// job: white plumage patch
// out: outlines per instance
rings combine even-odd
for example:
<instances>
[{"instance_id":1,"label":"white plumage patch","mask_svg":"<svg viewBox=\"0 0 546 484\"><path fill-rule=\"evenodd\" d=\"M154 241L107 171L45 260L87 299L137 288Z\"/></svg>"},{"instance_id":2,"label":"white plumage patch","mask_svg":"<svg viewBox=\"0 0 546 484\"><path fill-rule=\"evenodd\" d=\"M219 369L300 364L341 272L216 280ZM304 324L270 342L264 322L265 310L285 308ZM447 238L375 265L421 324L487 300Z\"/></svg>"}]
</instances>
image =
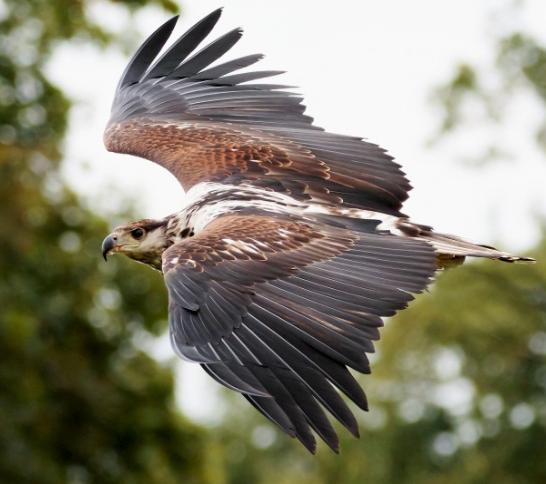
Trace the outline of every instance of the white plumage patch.
<instances>
[{"instance_id":1,"label":"white plumage patch","mask_svg":"<svg viewBox=\"0 0 546 484\"><path fill-rule=\"evenodd\" d=\"M160 227L154 230L149 231L139 245L139 251L146 252L152 252L164 248L165 244L165 235L163 227Z\"/></svg>"},{"instance_id":2,"label":"white plumage patch","mask_svg":"<svg viewBox=\"0 0 546 484\"><path fill-rule=\"evenodd\" d=\"M228 244L230 248L235 248L243 250L248 250L258 254L259 253L260 253L254 244L249 243L239 240L235 240L228 238L221 239Z\"/></svg>"},{"instance_id":3,"label":"white plumage patch","mask_svg":"<svg viewBox=\"0 0 546 484\"><path fill-rule=\"evenodd\" d=\"M403 235L396 227L399 217L372 211L357 209L346 209L313 203L305 203L297 200L286 194L244 185L228 185L211 182L203 182L194 186L186 193L186 208L177 215L177 231L190 226L197 234L201 231L213 220L222 215L233 213L245 207L252 209L275 213L301 216L319 214L336 215L371 220L378 220L380 224L378 228L397 235ZM226 193L225 200L220 196L215 200L210 201L211 193ZM191 209L198 206L196 210Z\"/></svg>"},{"instance_id":4,"label":"white plumage patch","mask_svg":"<svg viewBox=\"0 0 546 484\"><path fill-rule=\"evenodd\" d=\"M186 225L194 228L195 234L199 232L214 219L225 214L232 213L238 208L245 206L253 209L269 211L275 213L301 214L307 205L287 195L253 187L228 185L210 182L204 182L196 185L187 192L186 199L186 208L178 215L186 221ZM229 195L230 199L205 202L213 192L224 192ZM188 218L189 208L202 205L202 206Z\"/></svg>"}]
</instances>

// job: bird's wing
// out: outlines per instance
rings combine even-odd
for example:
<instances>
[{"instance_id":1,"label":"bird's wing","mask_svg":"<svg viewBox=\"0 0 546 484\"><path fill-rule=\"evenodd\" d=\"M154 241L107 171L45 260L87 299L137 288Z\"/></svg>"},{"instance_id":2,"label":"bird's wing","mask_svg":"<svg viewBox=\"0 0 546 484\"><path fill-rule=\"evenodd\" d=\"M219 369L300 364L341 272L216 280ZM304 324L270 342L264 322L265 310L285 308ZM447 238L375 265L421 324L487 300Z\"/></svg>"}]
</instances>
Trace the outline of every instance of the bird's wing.
<instances>
[{"instance_id":1,"label":"bird's wing","mask_svg":"<svg viewBox=\"0 0 546 484\"><path fill-rule=\"evenodd\" d=\"M382 148L358 138L328 133L312 124L312 118L304 114L301 98L277 84L247 82L275 75L278 71L233 72L256 63L262 55L251 55L216 65L210 66L231 48L241 36L241 29L232 30L193 54L221 16L218 9L192 27L161 56L155 60L174 28L176 17L168 21L148 38L133 57L122 76L115 95L111 116L104 138L107 150L140 156L158 163L172 172L186 190L199 182L210 181L235 184L243 182L286 192L301 200L311 200L397 214L411 187L399 167Z\"/></svg>"},{"instance_id":2,"label":"bird's wing","mask_svg":"<svg viewBox=\"0 0 546 484\"><path fill-rule=\"evenodd\" d=\"M200 233L167 249L163 256L163 271L169 294L169 316L171 340L176 352L183 358L200 363L211 376L224 385L240 392L261 412L290 435L296 437L312 452L316 446L311 428L335 451L339 441L323 409L328 411L354 434L359 434L355 418L336 390L340 390L362 408L367 409L366 396L346 367L367 373L370 366L365 352L373 352L373 341L379 338L380 317L392 315L426 287L435 269L434 249L425 242L375 232L376 221L363 221L359 231L318 224L309 220L250 214L246 215L227 215L214 220Z\"/></svg>"}]
</instances>

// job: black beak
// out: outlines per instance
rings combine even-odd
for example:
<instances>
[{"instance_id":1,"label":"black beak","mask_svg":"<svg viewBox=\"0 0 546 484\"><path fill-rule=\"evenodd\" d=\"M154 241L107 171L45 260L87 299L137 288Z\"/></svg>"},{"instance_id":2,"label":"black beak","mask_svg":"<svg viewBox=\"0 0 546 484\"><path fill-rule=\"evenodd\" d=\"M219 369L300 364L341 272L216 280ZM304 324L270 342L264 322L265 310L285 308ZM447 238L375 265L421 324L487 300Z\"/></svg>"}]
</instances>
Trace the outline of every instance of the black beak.
<instances>
[{"instance_id":1,"label":"black beak","mask_svg":"<svg viewBox=\"0 0 546 484\"><path fill-rule=\"evenodd\" d=\"M109 235L103 240L102 245L102 254L105 261L107 260L107 256L110 251L114 249L116 241L115 237L111 235Z\"/></svg>"}]
</instances>

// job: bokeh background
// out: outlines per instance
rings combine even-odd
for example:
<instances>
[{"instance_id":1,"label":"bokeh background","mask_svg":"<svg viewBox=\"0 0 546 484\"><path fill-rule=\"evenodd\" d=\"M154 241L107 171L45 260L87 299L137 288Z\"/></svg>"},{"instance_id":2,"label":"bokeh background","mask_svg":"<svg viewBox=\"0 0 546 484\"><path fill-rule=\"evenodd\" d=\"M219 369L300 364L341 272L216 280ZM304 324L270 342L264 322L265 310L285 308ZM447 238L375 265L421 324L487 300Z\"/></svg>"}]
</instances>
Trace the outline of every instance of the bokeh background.
<instances>
[{"instance_id":1,"label":"bokeh background","mask_svg":"<svg viewBox=\"0 0 546 484\"><path fill-rule=\"evenodd\" d=\"M387 147L401 162L416 188L405 208L416 221L538 259L537 265L512 265L479 260L441 275L427 294L419 296L406 311L386 322L371 375L360 378L370 398L371 412L358 414L362 429L360 441L343 435L340 457L321 446L314 458L294 441L281 434L236 395L221 390L194 366L176 361L166 341L166 298L160 274L118 257L106 264L100 258L99 243L112 226L129 219L165 215L179 208L184 196L170 175L148 162L105 152L101 139L115 85L129 55L143 38L174 12L182 12L178 33L221 4L212 0L46 0L0 0L0 483L77 484L97 483L310 484L464 483L535 484L546 482L546 151L546 4L542 0L459 1L406 0L316 2L229 0L217 33L241 24L247 33L231 55L265 52L264 68L288 69L281 81L299 86L317 122L332 131L364 136Z\"/></svg>"}]
</instances>

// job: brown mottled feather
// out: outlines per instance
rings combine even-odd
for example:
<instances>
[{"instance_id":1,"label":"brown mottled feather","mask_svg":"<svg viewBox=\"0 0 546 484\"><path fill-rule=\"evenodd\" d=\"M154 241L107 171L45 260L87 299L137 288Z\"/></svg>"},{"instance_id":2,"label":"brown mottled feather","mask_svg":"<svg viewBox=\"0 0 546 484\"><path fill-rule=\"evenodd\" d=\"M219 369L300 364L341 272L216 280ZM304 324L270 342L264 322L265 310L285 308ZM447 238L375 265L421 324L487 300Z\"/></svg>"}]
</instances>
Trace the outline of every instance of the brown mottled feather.
<instances>
[{"instance_id":1,"label":"brown mottled feather","mask_svg":"<svg viewBox=\"0 0 546 484\"><path fill-rule=\"evenodd\" d=\"M354 238L349 232L335 231L328 229L319 230L306 223L260 215L247 216L237 215L218 217L206 226L206 230L181 244L176 245L167 250L163 257L163 272L166 273L173 268L186 263L192 268L201 271L207 266L215 265L223 260L253 260L266 261L272 256L277 256L290 251L307 251L317 257L310 262L306 257L302 257L302 264L332 257L349 248ZM257 248L252 250L245 249L244 244L249 244ZM234 245L232 240L236 240L242 244Z\"/></svg>"},{"instance_id":2,"label":"brown mottled feather","mask_svg":"<svg viewBox=\"0 0 546 484\"><path fill-rule=\"evenodd\" d=\"M337 195L335 189L368 193L385 200L387 212L401 205L398 194L384 187L385 181L364 171L345 172L333 169L326 163L317 158L311 151L290 140L246 126L198 121L179 122L137 118L111 125L105 133L105 144L108 150L135 155L154 161L173 173L186 191L200 182L213 181L222 181L231 176L260 184L266 179L280 182L284 189L296 198L338 204L343 203L343 195ZM377 205L363 208L377 209Z\"/></svg>"},{"instance_id":3,"label":"brown mottled feather","mask_svg":"<svg viewBox=\"0 0 546 484\"><path fill-rule=\"evenodd\" d=\"M172 172L186 191L198 183L228 176L234 174L252 172L259 174L270 173L293 166L294 170L303 169L303 164L315 161L309 153L299 153L285 142L283 146L275 146L268 138L260 138L250 130L242 131L212 123L193 122L181 123L159 123L138 119L111 126L105 133L105 144L110 151L123 152L143 157L156 162ZM314 163L309 168L312 174L327 176L327 169L317 170Z\"/></svg>"}]
</instances>

